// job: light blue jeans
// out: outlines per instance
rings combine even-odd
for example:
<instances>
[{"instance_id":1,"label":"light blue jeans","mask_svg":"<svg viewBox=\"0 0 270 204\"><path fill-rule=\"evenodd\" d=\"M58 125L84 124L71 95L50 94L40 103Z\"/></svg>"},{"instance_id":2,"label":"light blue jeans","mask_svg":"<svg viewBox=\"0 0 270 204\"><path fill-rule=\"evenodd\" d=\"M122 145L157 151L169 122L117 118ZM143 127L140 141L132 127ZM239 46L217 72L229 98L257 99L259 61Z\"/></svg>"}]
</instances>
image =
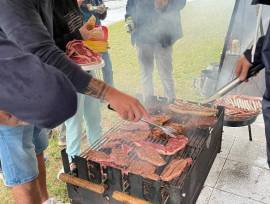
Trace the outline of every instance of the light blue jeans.
<instances>
[{"instance_id":1,"label":"light blue jeans","mask_svg":"<svg viewBox=\"0 0 270 204\"><path fill-rule=\"evenodd\" d=\"M106 83L112 86L113 86L113 76L112 65L110 57L108 52L104 52L103 54L102 52L102 57L105 63L105 66L102 68L103 78Z\"/></svg>"},{"instance_id":2,"label":"light blue jeans","mask_svg":"<svg viewBox=\"0 0 270 204\"><path fill-rule=\"evenodd\" d=\"M66 151L69 157L71 163L71 158L75 156L80 154L81 138L83 130L82 127L83 120L84 118L86 130L89 145L93 144L95 141L101 137L102 131L100 123L101 123L100 101L92 97L86 96L82 94L78 94L78 106L77 113L73 117L69 119L65 122L66 130Z\"/></svg>"},{"instance_id":3,"label":"light blue jeans","mask_svg":"<svg viewBox=\"0 0 270 204\"><path fill-rule=\"evenodd\" d=\"M100 107L101 105L99 100L92 97L86 96L82 94L78 94L78 104L77 113L71 118L65 122L66 130L66 151L69 157L70 163L72 159L75 155L80 155L81 137L83 131L82 128L82 123L84 118L88 142L91 146L94 142L101 137L102 131L101 124L100 126L101 120L101 116ZM108 52L104 52L106 53L102 53L102 57L106 65L102 69L103 77L105 82L113 87L113 79L112 64ZM95 75L93 72L92 74L94 77Z\"/></svg>"}]
</instances>

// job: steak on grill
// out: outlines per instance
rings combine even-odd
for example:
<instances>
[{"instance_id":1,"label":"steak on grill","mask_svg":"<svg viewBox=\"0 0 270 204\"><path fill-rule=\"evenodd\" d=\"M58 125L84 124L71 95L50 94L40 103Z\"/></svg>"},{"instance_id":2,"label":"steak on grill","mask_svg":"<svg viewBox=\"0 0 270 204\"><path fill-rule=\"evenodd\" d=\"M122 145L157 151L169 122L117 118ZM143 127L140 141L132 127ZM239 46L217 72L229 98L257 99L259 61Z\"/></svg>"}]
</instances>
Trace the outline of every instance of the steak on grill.
<instances>
[{"instance_id":1,"label":"steak on grill","mask_svg":"<svg viewBox=\"0 0 270 204\"><path fill-rule=\"evenodd\" d=\"M151 132L148 130L144 130L146 131L138 131L134 132L128 131L122 131L115 133L111 133L113 134L106 136L112 140L110 141L116 140L120 140L128 142L133 142L143 140L147 138L150 134Z\"/></svg>"},{"instance_id":2,"label":"steak on grill","mask_svg":"<svg viewBox=\"0 0 270 204\"><path fill-rule=\"evenodd\" d=\"M103 152L93 150L89 150L87 154L86 159L89 160L104 164L108 164L112 162L112 161L110 157L110 156Z\"/></svg>"},{"instance_id":3,"label":"steak on grill","mask_svg":"<svg viewBox=\"0 0 270 204\"><path fill-rule=\"evenodd\" d=\"M173 160L167 165L163 171L160 176L161 180L166 181L170 181L175 178L180 176L185 169L192 163L192 159L190 158L186 158L188 159L175 159Z\"/></svg>"},{"instance_id":4,"label":"steak on grill","mask_svg":"<svg viewBox=\"0 0 270 204\"><path fill-rule=\"evenodd\" d=\"M137 155L141 160L146 161L156 166L162 166L166 164L165 160L161 157L159 153L154 149L153 148L144 146L145 147L140 147L135 150Z\"/></svg>"},{"instance_id":5,"label":"steak on grill","mask_svg":"<svg viewBox=\"0 0 270 204\"><path fill-rule=\"evenodd\" d=\"M113 149L112 150L112 151L110 155L111 161L112 159L112 163L120 167L125 167L129 166L130 162L130 159L128 155L128 152L124 151L126 150L122 148L115 148Z\"/></svg>"},{"instance_id":6,"label":"steak on grill","mask_svg":"<svg viewBox=\"0 0 270 204\"><path fill-rule=\"evenodd\" d=\"M181 135L176 138L172 138L168 139L168 140L167 144L163 145L164 144L155 143L148 141L139 141L135 143L137 146L146 147L150 147L154 148L157 152L163 155L173 155L177 152L183 149L184 149L188 142L188 138L182 135Z\"/></svg>"},{"instance_id":7,"label":"steak on grill","mask_svg":"<svg viewBox=\"0 0 270 204\"><path fill-rule=\"evenodd\" d=\"M130 172L131 173L143 176L143 177L151 179L156 181L160 180L159 175L158 175L155 173L156 167L153 165L145 161L139 160L135 160L137 161L133 161L128 167L126 171L126 173Z\"/></svg>"}]
</instances>

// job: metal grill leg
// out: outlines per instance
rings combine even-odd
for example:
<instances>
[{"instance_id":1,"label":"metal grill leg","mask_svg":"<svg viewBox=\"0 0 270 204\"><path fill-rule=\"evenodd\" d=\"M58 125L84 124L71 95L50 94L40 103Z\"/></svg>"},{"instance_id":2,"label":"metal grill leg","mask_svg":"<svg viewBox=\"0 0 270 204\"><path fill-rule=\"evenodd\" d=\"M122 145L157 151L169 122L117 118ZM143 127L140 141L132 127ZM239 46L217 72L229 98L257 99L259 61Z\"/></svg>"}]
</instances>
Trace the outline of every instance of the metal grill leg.
<instances>
[{"instance_id":1,"label":"metal grill leg","mask_svg":"<svg viewBox=\"0 0 270 204\"><path fill-rule=\"evenodd\" d=\"M249 137L249 141L252 141L252 136L251 125L248 125Z\"/></svg>"}]
</instances>

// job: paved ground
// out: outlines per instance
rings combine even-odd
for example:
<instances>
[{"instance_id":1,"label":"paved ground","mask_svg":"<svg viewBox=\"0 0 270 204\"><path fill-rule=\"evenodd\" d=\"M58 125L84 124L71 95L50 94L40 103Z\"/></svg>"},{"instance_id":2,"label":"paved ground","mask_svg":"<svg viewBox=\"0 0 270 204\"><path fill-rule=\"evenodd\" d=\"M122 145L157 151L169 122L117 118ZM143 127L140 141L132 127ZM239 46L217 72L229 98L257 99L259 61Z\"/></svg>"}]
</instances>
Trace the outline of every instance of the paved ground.
<instances>
[{"instance_id":1,"label":"paved ground","mask_svg":"<svg viewBox=\"0 0 270 204\"><path fill-rule=\"evenodd\" d=\"M222 152L217 157L215 161L199 198L196 204L253 204L270 203L270 171L267 166L266 159L265 136L264 131L264 124L261 115L252 126L253 136L253 141L249 143L248 136L248 131L247 127L239 128L232 128L224 127L223 141L222 146Z\"/></svg>"}]
</instances>

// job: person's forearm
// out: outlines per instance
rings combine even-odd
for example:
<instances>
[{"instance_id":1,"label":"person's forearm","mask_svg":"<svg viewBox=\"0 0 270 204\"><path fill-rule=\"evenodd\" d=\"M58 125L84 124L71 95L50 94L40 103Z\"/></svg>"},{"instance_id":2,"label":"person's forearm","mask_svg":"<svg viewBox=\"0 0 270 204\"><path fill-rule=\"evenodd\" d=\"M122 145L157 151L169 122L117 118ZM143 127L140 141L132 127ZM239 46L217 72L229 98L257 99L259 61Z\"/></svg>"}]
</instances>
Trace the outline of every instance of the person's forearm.
<instances>
[{"instance_id":1,"label":"person's forearm","mask_svg":"<svg viewBox=\"0 0 270 204\"><path fill-rule=\"evenodd\" d=\"M92 78L89 82L87 87L86 88L84 92L84 94L97 98L103 100L105 99L107 93L111 87L104 82L98 79L94 78Z\"/></svg>"}]
</instances>

